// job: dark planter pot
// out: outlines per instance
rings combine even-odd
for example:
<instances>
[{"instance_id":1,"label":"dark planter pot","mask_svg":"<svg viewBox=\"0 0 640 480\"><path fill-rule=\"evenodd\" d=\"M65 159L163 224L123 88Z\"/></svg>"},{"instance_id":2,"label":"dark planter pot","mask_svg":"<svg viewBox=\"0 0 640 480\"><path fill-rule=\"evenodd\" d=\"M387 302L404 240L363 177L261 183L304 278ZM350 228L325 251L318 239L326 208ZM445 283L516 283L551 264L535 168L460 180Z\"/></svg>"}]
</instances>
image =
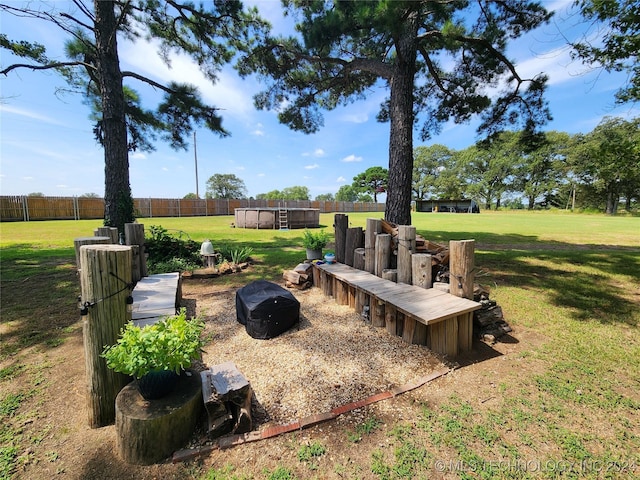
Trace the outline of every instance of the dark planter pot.
<instances>
[{"instance_id":1,"label":"dark planter pot","mask_svg":"<svg viewBox=\"0 0 640 480\"><path fill-rule=\"evenodd\" d=\"M320 249L316 250L307 248L306 251L306 256L308 260L321 259L322 257L322 249Z\"/></svg>"},{"instance_id":2,"label":"dark planter pot","mask_svg":"<svg viewBox=\"0 0 640 480\"><path fill-rule=\"evenodd\" d=\"M138 388L142 396L147 400L151 400L164 397L172 391L177 383L179 376L174 371L168 370L158 370L156 371L152 371L137 380Z\"/></svg>"}]
</instances>

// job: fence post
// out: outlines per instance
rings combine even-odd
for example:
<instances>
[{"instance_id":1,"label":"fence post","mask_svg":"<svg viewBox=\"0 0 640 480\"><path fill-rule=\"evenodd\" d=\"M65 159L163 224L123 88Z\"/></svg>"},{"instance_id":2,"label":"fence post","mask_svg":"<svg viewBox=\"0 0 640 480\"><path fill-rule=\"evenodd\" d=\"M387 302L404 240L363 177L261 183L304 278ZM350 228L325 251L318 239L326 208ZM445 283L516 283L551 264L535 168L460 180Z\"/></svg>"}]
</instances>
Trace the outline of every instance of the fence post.
<instances>
[{"instance_id":1,"label":"fence post","mask_svg":"<svg viewBox=\"0 0 640 480\"><path fill-rule=\"evenodd\" d=\"M127 312L127 298L131 293L130 287L131 279L131 247L117 245L85 245L80 248L80 263L81 301L84 306L83 315L83 338L85 357L87 388L88 421L91 429L115 423L115 399L120 390L130 381L129 377L115 372L108 368L104 359L100 356L105 346L115 344L121 330L127 322L131 320L131 314Z\"/></svg>"}]
</instances>

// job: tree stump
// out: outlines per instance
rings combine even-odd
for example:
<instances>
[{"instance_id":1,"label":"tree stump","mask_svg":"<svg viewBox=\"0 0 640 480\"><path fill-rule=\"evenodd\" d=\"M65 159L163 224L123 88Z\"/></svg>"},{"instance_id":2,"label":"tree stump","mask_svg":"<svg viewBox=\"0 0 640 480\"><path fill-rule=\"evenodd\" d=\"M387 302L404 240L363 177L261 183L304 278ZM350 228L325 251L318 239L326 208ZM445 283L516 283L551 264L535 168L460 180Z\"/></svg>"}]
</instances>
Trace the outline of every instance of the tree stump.
<instances>
[{"instance_id":1,"label":"tree stump","mask_svg":"<svg viewBox=\"0 0 640 480\"><path fill-rule=\"evenodd\" d=\"M191 376L182 374L173 392L163 398L147 401L140 394L135 381L124 387L116 398L116 449L121 459L128 463L142 465L158 463L170 456L176 450L185 446L194 431L201 414L203 405L201 376L194 372Z\"/></svg>"}]
</instances>

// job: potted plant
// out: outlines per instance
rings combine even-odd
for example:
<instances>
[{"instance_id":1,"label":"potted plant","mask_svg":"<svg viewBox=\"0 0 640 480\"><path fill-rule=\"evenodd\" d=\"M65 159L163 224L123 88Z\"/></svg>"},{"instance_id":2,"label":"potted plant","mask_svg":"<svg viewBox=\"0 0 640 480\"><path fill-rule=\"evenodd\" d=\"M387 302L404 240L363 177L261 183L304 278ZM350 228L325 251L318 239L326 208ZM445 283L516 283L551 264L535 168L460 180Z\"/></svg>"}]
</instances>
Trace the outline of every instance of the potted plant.
<instances>
[{"instance_id":1,"label":"potted plant","mask_svg":"<svg viewBox=\"0 0 640 480\"><path fill-rule=\"evenodd\" d=\"M311 260L316 259L322 259L322 249L326 246L329 236L323 229L318 232L313 232L305 228L303 235L303 245L306 249L307 259Z\"/></svg>"},{"instance_id":2,"label":"potted plant","mask_svg":"<svg viewBox=\"0 0 640 480\"><path fill-rule=\"evenodd\" d=\"M116 344L105 347L102 356L106 360L107 366L115 371L132 376L137 380L139 391L145 399L159 398L169 393L175 385L181 372L192 365L192 361L200 357L203 344L201 336L205 324L199 319L186 320L186 309L182 308L177 315L167 317L154 324L141 327L136 326L131 322L124 327Z\"/></svg>"}]
</instances>

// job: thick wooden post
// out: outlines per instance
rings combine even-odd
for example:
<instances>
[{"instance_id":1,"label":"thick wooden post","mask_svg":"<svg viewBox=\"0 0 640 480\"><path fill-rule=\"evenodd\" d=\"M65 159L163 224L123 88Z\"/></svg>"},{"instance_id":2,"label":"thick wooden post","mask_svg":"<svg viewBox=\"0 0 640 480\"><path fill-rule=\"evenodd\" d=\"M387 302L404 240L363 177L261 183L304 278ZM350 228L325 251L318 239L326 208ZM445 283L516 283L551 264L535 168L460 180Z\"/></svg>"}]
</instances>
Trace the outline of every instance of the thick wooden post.
<instances>
[{"instance_id":1,"label":"thick wooden post","mask_svg":"<svg viewBox=\"0 0 640 480\"><path fill-rule=\"evenodd\" d=\"M376 236L375 245L375 267L374 272L377 277L382 277L382 271L390 267L391 255L391 248L392 238L390 234L385 234L381 233Z\"/></svg>"},{"instance_id":2,"label":"thick wooden post","mask_svg":"<svg viewBox=\"0 0 640 480\"><path fill-rule=\"evenodd\" d=\"M398 253L397 255L398 283L411 284L412 278L412 270L411 257L416 249L416 227L409 225L400 225L398 228Z\"/></svg>"},{"instance_id":3,"label":"thick wooden post","mask_svg":"<svg viewBox=\"0 0 640 480\"><path fill-rule=\"evenodd\" d=\"M144 243L144 225L137 223L126 223L124 227L125 231L125 241L126 245L139 245L138 256L139 274L138 278L147 277L147 272L146 259Z\"/></svg>"},{"instance_id":4,"label":"thick wooden post","mask_svg":"<svg viewBox=\"0 0 640 480\"><path fill-rule=\"evenodd\" d=\"M360 270L364 270L365 268L365 249L363 248L358 248L354 250L354 263L353 267Z\"/></svg>"},{"instance_id":5,"label":"thick wooden post","mask_svg":"<svg viewBox=\"0 0 640 480\"><path fill-rule=\"evenodd\" d=\"M397 282L397 269L384 269L382 272L382 278L393 282Z\"/></svg>"},{"instance_id":6,"label":"thick wooden post","mask_svg":"<svg viewBox=\"0 0 640 480\"><path fill-rule=\"evenodd\" d=\"M354 258L355 254L355 250L363 247L363 231L362 227L353 227L347 229L346 233L345 252L345 258L344 263L350 266L354 266L355 259Z\"/></svg>"},{"instance_id":7,"label":"thick wooden post","mask_svg":"<svg viewBox=\"0 0 640 480\"><path fill-rule=\"evenodd\" d=\"M412 262L412 284L426 289L432 288L432 259L430 254L420 254L414 253L411 258Z\"/></svg>"},{"instance_id":8,"label":"thick wooden post","mask_svg":"<svg viewBox=\"0 0 640 480\"><path fill-rule=\"evenodd\" d=\"M371 316L372 326L377 327L385 327L385 302L373 296L371 296L370 312Z\"/></svg>"},{"instance_id":9,"label":"thick wooden post","mask_svg":"<svg viewBox=\"0 0 640 480\"><path fill-rule=\"evenodd\" d=\"M336 261L340 263L345 263L345 248L348 225L348 216L344 214L335 214L334 219L335 241L335 249Z\"/></svg>"},{"instance_id":10,"label":"thick wooden post","mask_svg":"<svg viewBox=\"0 0 640 480\"><path fill-rule=\"evenodd\" d=\"M118 229L115 227L99 227L94 230L94 236L98 236L109 237L111 244L118 244Z\"/></svg>"},{"instance_id":11,"label":"thick wooden post","mask_svg":"<svg viewBox=\"0 0 640 480\"><path fill-rule=\"evenodd\" d=\"M475 265L475 240L465 240L463 241L450 241L450 277L449 281L450 293L457 296L473 300L474 295ZM457 343L460 352L471 350L473 341L473 314L461 315L456 318L457 334Z\"/></svg>"},{"instance_id":12,"label":"thick wooden post","mask_svg":"<svg viewBox=\"0 0 640 480\"><path fill-rule=\"evenodd\" d=\"M105 346L115 344L124 325L131 320L131 314L127 312L126 301L131 292L129 286L131 282L131 248L127 246L109 245L90 245L80 247L80 266L81 296L82 302L88 304L88 312L83 318L83 332L87 385L88 418L90 427L95 428L112 424L115 420L115 399L120 390L130 381L129 377L115 372L107 368L105 360L100 356Z\"/></svg>"},{"instance_id":13,"label":"thick wooden post","mask_svg":"<svg viewBox=\"0 0 640 480\"><path fill-rule=\"evenodd\" d=\"M102 236L94 236L92 237L80 237L74 239L74 244L76 259L76 266L79 271L80 267L80 246L87 245L110 244L110 237Z\"/></svg>"},{"instance_id":14,"label":"thick wooden post","mask_svg":"<svg viewBox=\"0 0 640 480\"><path fill-rule=\"evenodd\" d=\"M450 293L457 296L473 300L474 282L474 273L475 263L474 258L475 244L475 240L465 240L463 241L450 241Z\"/></svg>"},{"instance_id":15,"label":"thick wooden post","mask_svg":"<svg viewBox=\"0 0 640 480\"><path fill-rule=\"evenodd\" d=\"M393 335L397 335L397 322L396 324L397 316L397 310L395 306L391 304L386 304L385 309L385 325L388 332Z\"/></svg>"},{"instance_id":16,"label":"thick wooden post","mask_svg":"<svg viewBox=\"0 0 640 480\"><path fill-rule=\"evenodd\" d=\"M382 223L380 219L368 218L366 222L365 241L365 271L373 274L375 271L375 241L377 234L381 232L382 227Z\"/></svg>"}]
</instances>

